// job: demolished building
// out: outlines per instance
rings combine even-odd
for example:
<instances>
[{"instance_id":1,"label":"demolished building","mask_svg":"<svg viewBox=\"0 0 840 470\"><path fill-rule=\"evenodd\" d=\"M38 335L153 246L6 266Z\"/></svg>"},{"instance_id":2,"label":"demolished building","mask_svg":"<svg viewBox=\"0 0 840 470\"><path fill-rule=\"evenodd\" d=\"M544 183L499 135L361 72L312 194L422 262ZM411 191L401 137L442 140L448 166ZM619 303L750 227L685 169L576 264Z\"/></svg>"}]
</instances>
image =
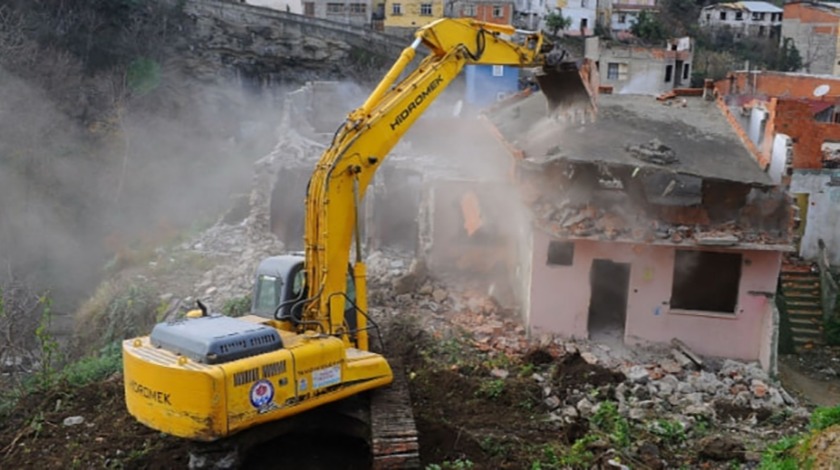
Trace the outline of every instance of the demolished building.
<instances>
[{"instance_id":1,"label":"demolished building","mask_svg":"<svg viewBox=\"0 0 840 470\"><path fill-rule=\"evenodd\" d=\"M664 102L641 95L601 95L596 119L561 122L547 116L543 95L524 93L496 105L481 120L453 118L449 109L423 117L398 147L367 196L364 238L369 250L393 247L412 250L437 274L469 275L483 280L503 306L515 307L531 335L550 333L577 339L617 334L625 344L667 343L676 337L700 354L758 361L766 368L774 367L778 318L773 299L783 253L791 250L791 204L785 192L766 173L715 101L693 96ZM282 170L274 190L295 189L282 181L302 180L303 173ZM288 220L284 210L272 209L274 219ZM295 197L299 202L304 186L298 185ZM272 206L285 199L276 195Z\"/></svg>"},{"instance_id":2,"label":"demolished building","mask_svg":"<svg viewBox=\"0 0 840 470\"><path fill-rule=\"evenodd\" d=\"M772 301L783 253L790 250L791 207L787 196L765 173L714 101L696 97L662 103L649 96L601 95L595 123L560 123L548 117L541 94L507 101L488 113L488 121L515 152L517 183L533 215L533 222L521 227L516 280L525 320L532 333L546 331L580 338L616 333L627 344L666 343L677 337L701 354L760 361L764 367L773 367L778 314Z\"/></svg>"}]
</instances>

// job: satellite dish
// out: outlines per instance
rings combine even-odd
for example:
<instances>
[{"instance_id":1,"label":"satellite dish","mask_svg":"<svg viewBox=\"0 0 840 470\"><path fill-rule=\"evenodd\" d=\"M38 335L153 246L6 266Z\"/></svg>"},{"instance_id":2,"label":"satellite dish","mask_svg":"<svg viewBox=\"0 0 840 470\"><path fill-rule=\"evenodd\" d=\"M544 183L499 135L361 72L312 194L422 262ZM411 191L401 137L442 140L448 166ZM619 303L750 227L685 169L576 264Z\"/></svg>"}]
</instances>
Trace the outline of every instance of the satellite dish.
<instances>
[{"instance_id":1,"label":"satellite dish","mask_svg":"<svg viewBox=\"0 0 840 470\"><path fill-rule=\"evenodd\" d=\"M821 84L814 89L813 94L816 97L821 97L827 94L830 90L830 86L827 84Z\"/></svg>"}]
</instances>

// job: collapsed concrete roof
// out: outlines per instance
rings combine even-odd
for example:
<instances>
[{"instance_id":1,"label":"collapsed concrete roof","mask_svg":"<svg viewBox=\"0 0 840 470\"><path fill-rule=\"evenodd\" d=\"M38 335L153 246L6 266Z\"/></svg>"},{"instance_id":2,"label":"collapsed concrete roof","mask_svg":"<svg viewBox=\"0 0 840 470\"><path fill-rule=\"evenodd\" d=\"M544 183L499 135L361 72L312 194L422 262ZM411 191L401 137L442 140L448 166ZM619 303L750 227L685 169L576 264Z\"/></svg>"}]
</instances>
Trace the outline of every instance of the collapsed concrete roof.
<instances>
[{"instance_id":1,"label":"collapsed concrete roof","mask_svg":"<svg viewBox=\"0 0 840 470\"><path fill-rule=\"evenodd\" d=\"M600 95L598 117L594 123L577 124L563 123L547 117L546 101L542 94L534 94L493 109L486 115L508 142L522 151L527 162L542 163L552 160L563 160L575 163L602 164L619 167L648 168L712 180L729 181L758 186L773 186L773 182L753 158L715 103L696 97L681 98L666 105L650 96L632 95Z\"/></svg>"}]
</instances>

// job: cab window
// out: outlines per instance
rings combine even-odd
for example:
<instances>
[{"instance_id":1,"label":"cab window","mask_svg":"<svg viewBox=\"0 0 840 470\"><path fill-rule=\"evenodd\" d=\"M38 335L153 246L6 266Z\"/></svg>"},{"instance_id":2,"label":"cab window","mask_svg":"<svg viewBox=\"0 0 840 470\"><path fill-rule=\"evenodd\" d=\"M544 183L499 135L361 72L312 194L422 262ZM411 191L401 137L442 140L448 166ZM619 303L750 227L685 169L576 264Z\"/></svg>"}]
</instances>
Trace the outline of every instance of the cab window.
<instances>
[{"instance_id":1,"label":"cab window","mask_svg":"<svg viewBox=\"0 0 840 470\"><path fill-rule=\"evenodd\" d=\"M265 275L260 275L258 279L257 304L255 307L256 313L270 313L274 311L279 301L279 283L277 277Z\"/></svg>"},{"instance_id":2,"label":"cab window","mask_svg":"<svg viewBox=\"0 0 840 470\"><path fill-rule=\"evenodd\" d=\"M292 299L296 299L302 296L302 291L305 284L305 277L306 273L303 269L299 269L294 276L292 287L291 296Z\"/></svg>"},{"instance_id":3,"label":"cab window","mask_svg":"<svg viewBox=\"0 0 840 470\"><path fill-rule=\"evenodd\" d=\"M348 272L347 274L346 291L347 300L345 302L345 311L354 310L354 305L356 302L356 294L354 278L353 279L352 273Z\"/></svg>"}]
</instances>

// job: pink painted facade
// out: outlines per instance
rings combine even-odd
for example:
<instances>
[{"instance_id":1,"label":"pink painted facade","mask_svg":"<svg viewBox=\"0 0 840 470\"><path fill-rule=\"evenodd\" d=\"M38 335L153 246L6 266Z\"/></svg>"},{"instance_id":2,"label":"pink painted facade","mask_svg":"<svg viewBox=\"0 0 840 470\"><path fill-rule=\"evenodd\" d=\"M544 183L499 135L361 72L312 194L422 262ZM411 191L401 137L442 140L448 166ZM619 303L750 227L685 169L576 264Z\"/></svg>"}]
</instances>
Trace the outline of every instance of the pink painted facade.
<instances>
[{"instance_id":1,"label":"pink painted facade","mask_svg":"<svg viewBox=\"0 0 840 470\"><path fill-rule=\"evenodd\" d=\"M717 314L672 310L669 306L672 288L675 253L677 249L690 249L690 246L667 246L582 240L575 241L573 261L570 266L546 265L550 236L536 228L533 233L533 252L530 285L530 305L526 317L531 331L548 331L571 337L588 338L588 315L592 289L589 282L590 269L595 258L630 264L629 283L624 338L625 344L666 343L678 337L697 353L704 355L758 361L766 368L770 368L774 330L772 300L761 293L775 293L782 253L775 251L739 251L743 257L735 314Z\"/></svg>"}]
</instances>

